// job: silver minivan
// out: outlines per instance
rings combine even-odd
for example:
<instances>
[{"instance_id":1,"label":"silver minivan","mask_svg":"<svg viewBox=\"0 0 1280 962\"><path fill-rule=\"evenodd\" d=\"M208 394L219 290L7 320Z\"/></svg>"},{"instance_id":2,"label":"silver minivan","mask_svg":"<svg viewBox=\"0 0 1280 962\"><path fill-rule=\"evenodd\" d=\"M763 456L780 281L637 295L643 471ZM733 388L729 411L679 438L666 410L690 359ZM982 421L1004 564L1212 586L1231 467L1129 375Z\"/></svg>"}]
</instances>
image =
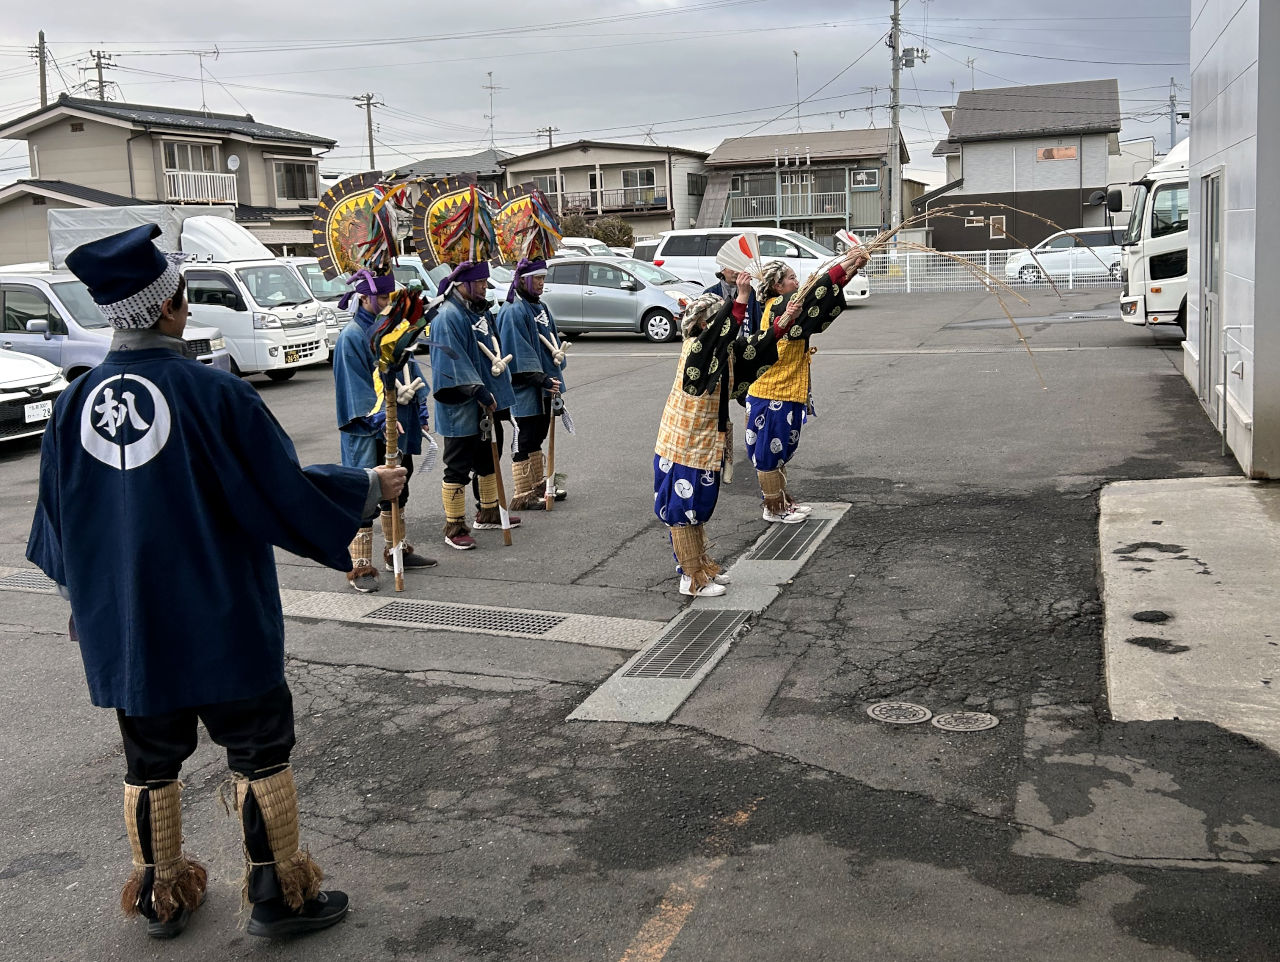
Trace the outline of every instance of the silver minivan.
<instances>
[{"instance_id":1,"label":"silver minivan","mask_svg":"<svg viewBox=\"0 0 1280 962\"><path fill-rule=\"evenodd\" d=\"M113 329L92 298L86 286L69 271L16 272L4 268L0 273L0 307L3 313L0 348L41 357L61 368L70 381L101 363L108 352ZM189 321L183 335L190 355L207 364L230 371L231 362L224 338L218 329Z\"/></svg>"}]
</instances>

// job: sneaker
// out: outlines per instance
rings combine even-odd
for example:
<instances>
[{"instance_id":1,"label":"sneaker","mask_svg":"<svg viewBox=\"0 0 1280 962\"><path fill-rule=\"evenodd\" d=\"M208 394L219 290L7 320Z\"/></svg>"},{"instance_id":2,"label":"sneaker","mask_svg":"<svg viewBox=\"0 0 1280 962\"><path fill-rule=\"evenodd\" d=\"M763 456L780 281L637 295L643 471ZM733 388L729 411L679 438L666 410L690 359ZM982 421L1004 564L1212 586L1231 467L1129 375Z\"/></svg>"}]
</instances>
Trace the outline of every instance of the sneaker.
<instances>
[{"instance_id":1,"label":"sneaker","mask_svg":"<svg viewBox=\"0 0 1280 962\"><path fill-rule=\"evenodd\" d=\"M803 513L796 511L789 507L785 509L782 513L775 514L765 507L763 511L763 520L770 523L778 523L791 524L802 523L807 520L807 515Z\"/></svg>"},{"instance_id":2,"label":"sneaker","mask_svg":"<svg viewBox=\"0 0 1280 962\"><path fill-rule=\"evenodd\" d=\"M451 535L446 535L444 539L446 544L458 550L470 550L477 547L476 540L466 533Z\"/></svg>"},{"instance_id":3,"label":"sneaker","mask_svg":"<svg viewBox=\"0 0 1280 962\"><path fill-rule=\"evenodd\" d=\"M727 574L722 572L714 577L714 583L721 585L729 585L733 582Z\"/></svg>"},{"instance_id":4,"label":"sneaker","mask_svg":"<svg viewBox=\"0 0 1280 962\"><path fill-rule=\"evenodd\" d=\"M794 502L790 502L788 506L792 512L798 513L807 517L812 511L811 505Z\"/></svg>"},{"instance_id":5,"label":"sneaker","mask_svg":"<svg viewBox=\"0 0 1280 962\"><path fill-rule=\"evenodd\" d=\"M307 900L299 910L291 910L280 898L254 904L251 916L246 928L247 933L254 936L269 938L303 934L327 928L342 920L348 912L349 902L347 895L340 891L333 890L319 893L316 898Z\"/></svg>"},{"instance_id":6,"label":"sneaker","mask_svg":"<svg viewBox=\"0 0 1280 962\"><path fill-rule=\"evenodd\" d=\"M402 554L402 565L405 570L431 568L437 566L438 562L434 559L419 555L413 549L411 545L405 544ZM384 560L387 570L392 571L394 567L391 548L384 548Z\"/></svg>"},{"instance_id":7,"label":"sneaker","mask_svg":"<svg viewBox=\"0 0 1280 962\"><path fill-rule=\"evenodd\" d=\"M361 593L369 593L379 591L378 571L371 565L361 564L346 574L348 582L353 589Z\"/></svg>"},{"instance_id":8,"label":"sneaker","mask_svg":"<svg viewBox=\"0 0 1280 962\"><path fill-rule=\"evenodd\" d=\"M679 588L680 594L697 597L714 597L724 595L727 589L723 584L713 581L699 590L695 591L692 586L691 577L682 574Z\"/></svg>"}]
</instances>

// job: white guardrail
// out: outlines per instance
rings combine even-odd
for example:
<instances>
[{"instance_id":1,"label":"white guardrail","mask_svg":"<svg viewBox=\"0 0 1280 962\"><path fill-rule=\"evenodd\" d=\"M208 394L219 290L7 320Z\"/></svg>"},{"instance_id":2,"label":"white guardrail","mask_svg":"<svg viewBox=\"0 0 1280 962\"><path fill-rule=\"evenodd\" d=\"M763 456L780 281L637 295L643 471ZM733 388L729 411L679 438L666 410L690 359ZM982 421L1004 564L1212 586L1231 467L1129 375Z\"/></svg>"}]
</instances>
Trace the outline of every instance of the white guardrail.
<instances>
[{"instance_id":1,"label":"white guardrail","mask_svg":"<svg viewBox=\"0 0 1280 962\"><path fill-rule=\"evenodd\" d=\"M942 292L985 289L989 285L980 278L983 270L1014 289L1052 289L1044 270L1052 276L1053 284L1062 290L1119 288L1120 282L1111 266L1097 260L1082 265L1078 257L1066 265L1050 264L1048 258L1042 258L1043 271L1020 250L991 250L939 253L917 252L894 252L875 254L865 270L873 294ZM1014 257L1016 270L1011 277L1006 272L1006 264ZM982 270L975 272L953 258L960 258Z\"/></svg>"}]
</instances>

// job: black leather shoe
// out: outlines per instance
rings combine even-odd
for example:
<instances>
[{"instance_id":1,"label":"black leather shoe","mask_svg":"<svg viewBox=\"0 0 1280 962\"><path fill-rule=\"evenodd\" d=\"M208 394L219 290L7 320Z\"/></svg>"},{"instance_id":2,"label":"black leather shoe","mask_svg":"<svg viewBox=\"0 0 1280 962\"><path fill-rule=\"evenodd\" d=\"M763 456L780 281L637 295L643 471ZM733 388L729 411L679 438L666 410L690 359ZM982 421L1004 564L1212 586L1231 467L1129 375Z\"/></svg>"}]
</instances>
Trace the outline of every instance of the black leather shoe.
<instances>
[{"instance_id":1,"label":"black leather shoe","mask_svg":"<svg viewBox=\"0 0 1280 962\"><path fill-rule=\"evenodd\" d=\"M410 545L406 545L402 553L402 562L404 570L431 568L437 566L438 562L434 559L417 554ZM384 560L386 569L393 571L394 567L393 558L391 549L384 549Z\"/></svg>"},{"instance_id":2,"label":"black leather shoe","mask_svg":"<svg viewBox=\"0 0 1280 962\"><path fill-rule=\"evenodd\" d=\"M340 891L332 890L319 893L317 897L306 901L299 910L290 909L281 898L255 903L246 930L249 935L268 938L306 934L333 926L344 918L350 905L347 895Z\"/></svg>"},{"instance_id":3,"label":"black leather shoe","mask_svg":"<svg viewBox=\"0 0 1280 962\"><path fill-rule=\"evenodd\" d=\"M179 913L167 922L163 922L152 919L147 922L147 935L152 938L159 939L172 939L181 934L187 926L192 914L192 910L183 908Z\"/></svg>"}]
</instances>

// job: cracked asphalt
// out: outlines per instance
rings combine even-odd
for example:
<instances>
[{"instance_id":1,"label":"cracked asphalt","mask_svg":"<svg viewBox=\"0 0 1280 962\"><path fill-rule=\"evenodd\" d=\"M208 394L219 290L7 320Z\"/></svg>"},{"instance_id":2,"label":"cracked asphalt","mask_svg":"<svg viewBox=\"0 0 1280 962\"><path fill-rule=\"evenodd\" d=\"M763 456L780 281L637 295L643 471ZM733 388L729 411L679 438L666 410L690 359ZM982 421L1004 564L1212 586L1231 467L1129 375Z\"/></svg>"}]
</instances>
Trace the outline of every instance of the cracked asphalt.
<instances>
[{"instance_id":1,"label":"cracked asphalt","mask_svg":"<svg viewBox=\"0 0 1280 962\"><path fill-rule=\"evenodd\" d=\"M1034 367L990 297L971 294L875 298L814 342L818 419L807 427L790 476L804 498L852 504L804 569L665 726L565 722L565 718L628 654L558 642L289 620L289 680L295 696L304 841L355 906L345 924L308 940L268 945L239 932L240 841L218 798L227 773L216 748L204 743L184 772L187 847L210 866L210 897L179 941L154 944L117 913L128 853L119 816L122 760L111 716L88 705L76 649L65 639L66 605L47 594L1 592L0 757L9 776L0 790L0 960L247 958L640 960L1274 960L1280 939L1280 767L1273 752L1204 722L1113 723L1104 702L1096 495L1104 481L1235 473L1179 371L1177 340L1104 318L1028 326ZM651 514L650 451L675 352L628 338L587 336L574 347L569 400L579 430L556 454L569 473L570 499L548 516L527 517L511 549L488 537L477 552L442 554L434 479L415 479L409 535L442 561L435 573L410 576L408 597L667 621L681 610L667 544ZM326 370L259 387L309 461L337 455ZM0 449L0 476L11 495L0 509L0 565L21 565L39 447L22 443ZM975 735L872 722L865 707L882 699L995 713L1000 726ZM715 553L731 561L763 533L755 493L740 471L709 528ZM1110 291L1035 296L1017 314L1109 313ZM283 587L341 592L341 577L282 555Z\"/></svg>"}]
</instances>

